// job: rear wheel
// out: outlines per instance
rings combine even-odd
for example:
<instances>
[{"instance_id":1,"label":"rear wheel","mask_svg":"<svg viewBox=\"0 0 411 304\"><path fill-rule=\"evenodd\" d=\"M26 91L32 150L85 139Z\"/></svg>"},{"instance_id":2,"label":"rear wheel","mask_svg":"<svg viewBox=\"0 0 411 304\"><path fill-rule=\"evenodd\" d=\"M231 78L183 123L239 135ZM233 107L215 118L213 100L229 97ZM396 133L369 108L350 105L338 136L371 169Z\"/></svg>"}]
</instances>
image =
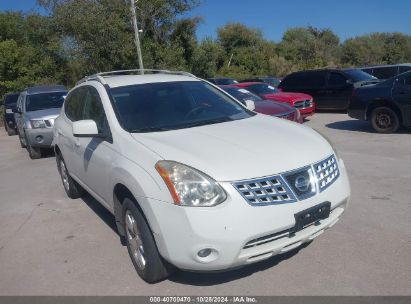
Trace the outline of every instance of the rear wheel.
<instances>
[{"instance_id":1,"label":"rear wheel","mask_svg":"<svg viewBox=\"0 0 411 304\"><path fill-rule=\"evenodd\" d=\"M63 158L62 158L61 154L57 154L56 157L57 164L58 168L66 194L67 194L69 198L75 199L79 198L84 195L84 190L77 182L73 180L68 171L65 163Z\"/></svg>"},{"instance_id":2,"label":"rear wheel","mask_svg":"<svg viewBox=\"0 0 411 304\"><path fill-rule=\"evenodd\" d=\"M125 197L123 204L123 212L126 237L126 243L130 257L139 276L148 283L155 283L169 276L173 269L160 255L157 248L153 235L143 215L131 199Z\"/></svg>"},{"instance_id":3,"label":"rear wheel","mask_svg":"<svg viewBox=\"0 0 411 304\"><path fill-rule=\"evenodd\" d=\"M400 121L397 113L392 109L388 107L378 107L373 109L371 113L370 120L372 126L374 130L380 133L395 133L399 129L400 125Z\"/></svg>"}]
</instances>

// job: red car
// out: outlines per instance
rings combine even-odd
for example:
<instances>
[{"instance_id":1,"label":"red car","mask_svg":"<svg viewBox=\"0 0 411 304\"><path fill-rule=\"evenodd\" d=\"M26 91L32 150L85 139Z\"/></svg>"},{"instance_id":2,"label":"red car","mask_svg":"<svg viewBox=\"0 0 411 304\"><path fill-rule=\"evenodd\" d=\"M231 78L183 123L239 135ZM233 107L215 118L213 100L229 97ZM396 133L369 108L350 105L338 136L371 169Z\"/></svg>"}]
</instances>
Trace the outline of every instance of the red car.
<instances>
[{"instance_id":1,"label":"red car","mask_svg":"<svg viewBox=\"0 0 411 304\"><path fill-rule=\"evenodd\" d=\"M255 105L255 112L286 119L300 123L302 123L302 119L299 110L284 103L279 102L267 101L258 96L243 88L239 88L233 85L221 85L219 87L238 100L243 103L247 100L252 100Z\"/></svg>"},{"instance_id":2,"label":"red car","mask_svg":"<svg viewBox=\"0 0 411 304\"><path fill-rule=\"evenodd\" d=\"M302 117L304 118L313 115L315 112L315 104L313 100L312 96L302 93L295 93L283 92L268 84L259 82L247 82L243 83L233 84L233 86L246 89L259 96L265 100L270 100L289 104L299 110Z\"/></svg>"}]
</instances>

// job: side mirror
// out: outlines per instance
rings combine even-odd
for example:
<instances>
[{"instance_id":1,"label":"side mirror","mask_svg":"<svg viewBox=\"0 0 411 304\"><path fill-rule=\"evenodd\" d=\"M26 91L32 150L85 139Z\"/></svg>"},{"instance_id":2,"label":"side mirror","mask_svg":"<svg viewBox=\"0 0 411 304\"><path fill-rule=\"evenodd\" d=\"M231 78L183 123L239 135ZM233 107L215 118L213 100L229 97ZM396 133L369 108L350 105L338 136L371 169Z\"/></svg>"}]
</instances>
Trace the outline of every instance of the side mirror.
<instances>
[{"instance_id":1,"label":"side mirror","mask_svg":"<svg viewBox=\"0 0 411 304\"><path fill-rule=\"evenodd\" d=\"M248 109L252 111L256 110L255 109L255 105L254 101L250 100L245 100L245 105L247 108Z\"/></svg>"},{"instance_id":2,"label":"side mirror","mask_svg":"<svg viewBox=\"0 0 411 304\"><path fill-rule=\"evenodd\" d=\"M98 130L96 122L92 120L81 120L73 123L72 128L73 135L76 137L103 137L103 135L98 132Z\"/></svg>"}]
</instances>

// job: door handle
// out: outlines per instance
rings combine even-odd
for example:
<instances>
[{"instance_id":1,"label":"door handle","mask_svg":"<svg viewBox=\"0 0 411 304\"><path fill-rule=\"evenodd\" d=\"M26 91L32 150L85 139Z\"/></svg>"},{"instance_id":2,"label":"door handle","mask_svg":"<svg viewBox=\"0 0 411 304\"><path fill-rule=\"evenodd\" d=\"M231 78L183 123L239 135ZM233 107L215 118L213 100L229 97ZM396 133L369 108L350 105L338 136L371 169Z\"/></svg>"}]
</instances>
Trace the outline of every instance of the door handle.
<instances>
[{"instance_id":1,"label":"door handle","mask_svg":"<svg viewBox=\"0 0 411 304\"><path fill-rule=\"evenodd\" d=\"M81 146L80 143L81 142L75 142L75 147L79 148Z\"/></svg>"}]
</instances>

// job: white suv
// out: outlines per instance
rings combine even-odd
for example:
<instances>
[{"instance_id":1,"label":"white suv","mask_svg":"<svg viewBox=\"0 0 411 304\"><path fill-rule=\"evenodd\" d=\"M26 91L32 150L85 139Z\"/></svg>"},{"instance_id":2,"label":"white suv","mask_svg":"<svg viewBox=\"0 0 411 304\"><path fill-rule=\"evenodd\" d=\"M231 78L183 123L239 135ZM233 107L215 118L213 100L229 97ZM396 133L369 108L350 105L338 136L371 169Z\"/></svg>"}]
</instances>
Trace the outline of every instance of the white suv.
<instances>
[{"instance_id":1,"label":"white suv","mask_svg":"<svg viewBox=\"0 0 411 304\"><path fill-rule=\"evenodd\" d=\"M139 275L149 283L164 279L175 268L197 271L211 271L227 269L256 262L288 251L312 240L337 222L347 206L351 192L344 164L328 141L310 128L291 122L252 112L228 94L210 83L183 72L144 70L144 76L131 71L101 73L83 79L69 92L60 116L55 120L54 139L57 163L64 187L69 197L78 198L86 191L114 214L119 233L127 245L130 256Z\"/></svg>"}]
</instances>

